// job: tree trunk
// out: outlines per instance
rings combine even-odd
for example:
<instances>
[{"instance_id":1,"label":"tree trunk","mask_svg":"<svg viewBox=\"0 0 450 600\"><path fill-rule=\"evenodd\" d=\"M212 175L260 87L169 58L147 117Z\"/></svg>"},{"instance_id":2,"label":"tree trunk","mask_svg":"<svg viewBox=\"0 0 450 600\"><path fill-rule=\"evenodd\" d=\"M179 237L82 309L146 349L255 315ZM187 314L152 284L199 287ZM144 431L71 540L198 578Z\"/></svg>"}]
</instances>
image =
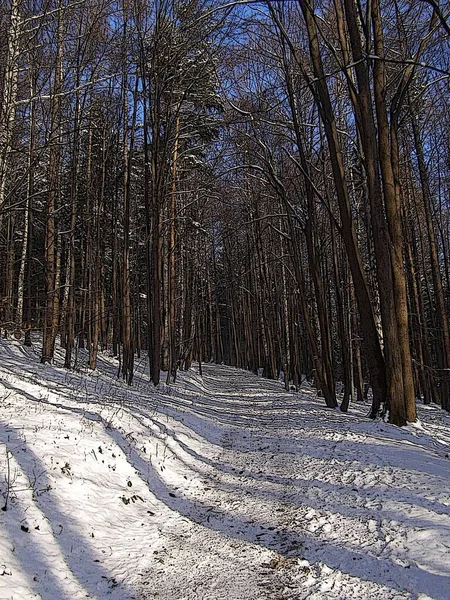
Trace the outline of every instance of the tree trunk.
<instances>
[{"instance_id":1,"label":"tree trunk","mask_svg":"<svg viewBox=\"0 0 450 600\"><path fill-rule=\"evenodd\" d=\"M56 332L54 328L57 317L57 261L57 244L55 218L56 204L59 188L60 148L60 95L62 84L63 31L62 2L59 0L58 5L57 44L54 83L51 101L51 128L49 140L49 147L48 190L46 214L45 249L45 290L46 296L44 320L43 341L41 363L47 363L53 361L54 351L54 345Z\"/></svg>"},{"instance_id":2,"label":"tree trunk","mask_svg":"<svg viewBox=\"0 0 450 600\"><path fill-rule=\"evenodd\" d=\"M359 251L350 204L350 199L346 183L343 159L339 144L339 139L330 96L320 54L317 30L311 3L305 0L301 6L307 27L310 51L316 81L310 85L317 100L328 144L341 221L341 233L346 250L354 284L355 294L361 320L361 325L372 387L375 407L385 403L387 395L386 382L385 363L381 348L369 291Z\"/></svg>"},{"instance_id":3,"label":"tree trunk","mask_svg":"<svg viewBox=\"0 0 450 600\"><path fill-rule=\"evenodd\" d=\"M378 0L372 0L371 14L374 37L374 48L379 60L374 60L374 93L377 122L379 159L385 208L390 240L389 248L392 268L392 280L397 326L397 345L400 358L393 366L392 380L395 384L389 398L389 421L397 425L405 425L407 421L415 421L416 415L413 375L409 342L407 294L403 262L403 239L401 227L402 221L398 176L398 165L399 161L395 117L393 117L389 126L386 103L386 79L381 12Z\"/></svg>"}]
</instances>

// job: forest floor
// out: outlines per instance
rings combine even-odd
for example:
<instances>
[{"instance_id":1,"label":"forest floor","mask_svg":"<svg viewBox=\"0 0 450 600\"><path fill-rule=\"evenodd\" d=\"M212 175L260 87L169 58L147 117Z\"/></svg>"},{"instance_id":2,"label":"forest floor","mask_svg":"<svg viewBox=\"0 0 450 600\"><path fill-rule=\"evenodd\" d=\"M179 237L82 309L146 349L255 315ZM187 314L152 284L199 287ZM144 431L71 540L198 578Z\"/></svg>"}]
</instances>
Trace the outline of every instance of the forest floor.
<instances>
[{"instance_id":1,"label":"forest floor","mask_svg":"<svg viewBox=\"0 0 450 600\"><path fill-rule=\"evenodd\" d=\"M155 390L148 382L143 360L139 363L132 388L117 379L117 360L103 355L95 372L89 372L80 355L78 372L61 369L62 355L57 355L55 365L39 364L39 347L26 348L18 341L0 340L0 509L0 600L78 600L83 598L121 600L283 600L450 599L450 416L435 407L420 407L420 423L403 429L367 419L368 406L352 406L349 415L327 409L310 388L297 393L284 392L281 382L268 381L227 366L205 365L202 378L195 369L181 375L176 385Z\"/></svg>"}]
</instances>

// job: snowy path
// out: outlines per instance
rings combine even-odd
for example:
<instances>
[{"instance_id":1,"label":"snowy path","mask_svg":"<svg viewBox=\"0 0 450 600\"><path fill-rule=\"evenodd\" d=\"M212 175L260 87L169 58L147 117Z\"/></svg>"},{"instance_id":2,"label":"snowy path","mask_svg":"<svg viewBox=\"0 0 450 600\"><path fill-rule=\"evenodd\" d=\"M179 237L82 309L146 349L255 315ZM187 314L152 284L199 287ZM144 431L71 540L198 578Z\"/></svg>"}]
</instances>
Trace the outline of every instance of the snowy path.
<instances>
[{"instance_id":1,"label":"snowy path","mask_svg":"<svg viewBox=\"0 0 450 600\"><path fill-rule=\"evenodd\" d=\"M202 379L194 370L182 376L176 386L154 392L141 372L131 389L116 380L113 359L102 358L97 373L68 373L61 368L40 365L37 356L13 341L0 344L0 503L4 505L9 468L10 492L8 510L0 513L0 599L78 600L84 598L191 600L397 599L450 600L450 418L434 407L421 410L422 427L400 429L364 418L365 407L355 408L349 416L325 409L310 390L297 395L284 392L280 383L267 381L245 372L223 366L205 365Z\"/></svg>"}]
</instances>

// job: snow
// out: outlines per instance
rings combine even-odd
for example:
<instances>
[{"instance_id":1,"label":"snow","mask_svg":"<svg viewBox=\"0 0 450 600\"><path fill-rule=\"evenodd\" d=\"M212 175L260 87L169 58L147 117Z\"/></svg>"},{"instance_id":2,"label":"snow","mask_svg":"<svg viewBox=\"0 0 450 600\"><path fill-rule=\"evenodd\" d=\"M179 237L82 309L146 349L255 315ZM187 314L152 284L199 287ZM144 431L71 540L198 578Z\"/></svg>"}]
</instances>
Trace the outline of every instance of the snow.
<instances>
[{"instance_id":1,"label":"snow","mask_svg":"<svg viewBox=\"0 0 450 600\"><path fill-rule=\"evenodd\" d=\"M90 372L81 353L77 373L62 369L62 353L56 356L55 365L40 365L37 345L28 349L17 340L0 340L0 505L8 509L0 512L0 600L156 599L173 600L309 600L386 599L448 600L450 596L450 416L434 406L419 407L420 422L401 429L366 417L368 406L352 406L349 415L327 409L307 386L299 393L284 392L282 385L227 366L204 365L202 378L196 369L180 374L177 384L153 389L141 360L131 388L117 378L117 361L103 353L96 371Z\"/></svg>"}]
</instances>

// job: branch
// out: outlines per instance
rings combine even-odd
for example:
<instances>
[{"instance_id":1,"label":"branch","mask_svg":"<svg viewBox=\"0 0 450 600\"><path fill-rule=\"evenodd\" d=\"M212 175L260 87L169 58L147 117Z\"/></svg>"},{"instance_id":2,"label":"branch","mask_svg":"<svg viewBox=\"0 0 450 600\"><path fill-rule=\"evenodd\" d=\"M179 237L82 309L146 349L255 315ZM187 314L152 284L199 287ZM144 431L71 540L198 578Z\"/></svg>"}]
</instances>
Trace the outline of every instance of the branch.
<instances>
[{"instance_id":1,"label":"branch","mask_svg":"<svg viewBox=\"0 0 450 600\"><path fill-rule=\"evenodd\" d=\"M429 69L450 77L450 71L438 68L428 64L422 61L418 61L413 59L394 59L382 58L377 55L370 54L365 57L366 59L382 61L389 63L404 65L409 65L418 66Z\"/></svg>"},{"instance_id":2,"label":"branch","mask_svg":"<svg viewBox=\"0 0 450 600\"><path fill-rule=\"evenodd\" d=\"M87 82L76 87L71 89L71 90L49 95L37 95L33 97L21 100L16 102L15 106L25 105L38 100L48 100L52 99L56 97L62 97L70 95L88 87L110 80L118 76L120 74L118 73L95 80Z\"/></svg>"},{"instance_id":3,"label":"branch","mask_svg":"<svg viewBox=\"0 0 450 600\"><path fill-rule=\"evenodd\" d=\"M434 0L421 0L424 2L428 4L433 8L436 15L440 21L441 25L445 29L446 33L450 36L450 27L448 23L447 22L448 14L446 18L440 9L438 1Z\"/></svg>"}]
</instances>

